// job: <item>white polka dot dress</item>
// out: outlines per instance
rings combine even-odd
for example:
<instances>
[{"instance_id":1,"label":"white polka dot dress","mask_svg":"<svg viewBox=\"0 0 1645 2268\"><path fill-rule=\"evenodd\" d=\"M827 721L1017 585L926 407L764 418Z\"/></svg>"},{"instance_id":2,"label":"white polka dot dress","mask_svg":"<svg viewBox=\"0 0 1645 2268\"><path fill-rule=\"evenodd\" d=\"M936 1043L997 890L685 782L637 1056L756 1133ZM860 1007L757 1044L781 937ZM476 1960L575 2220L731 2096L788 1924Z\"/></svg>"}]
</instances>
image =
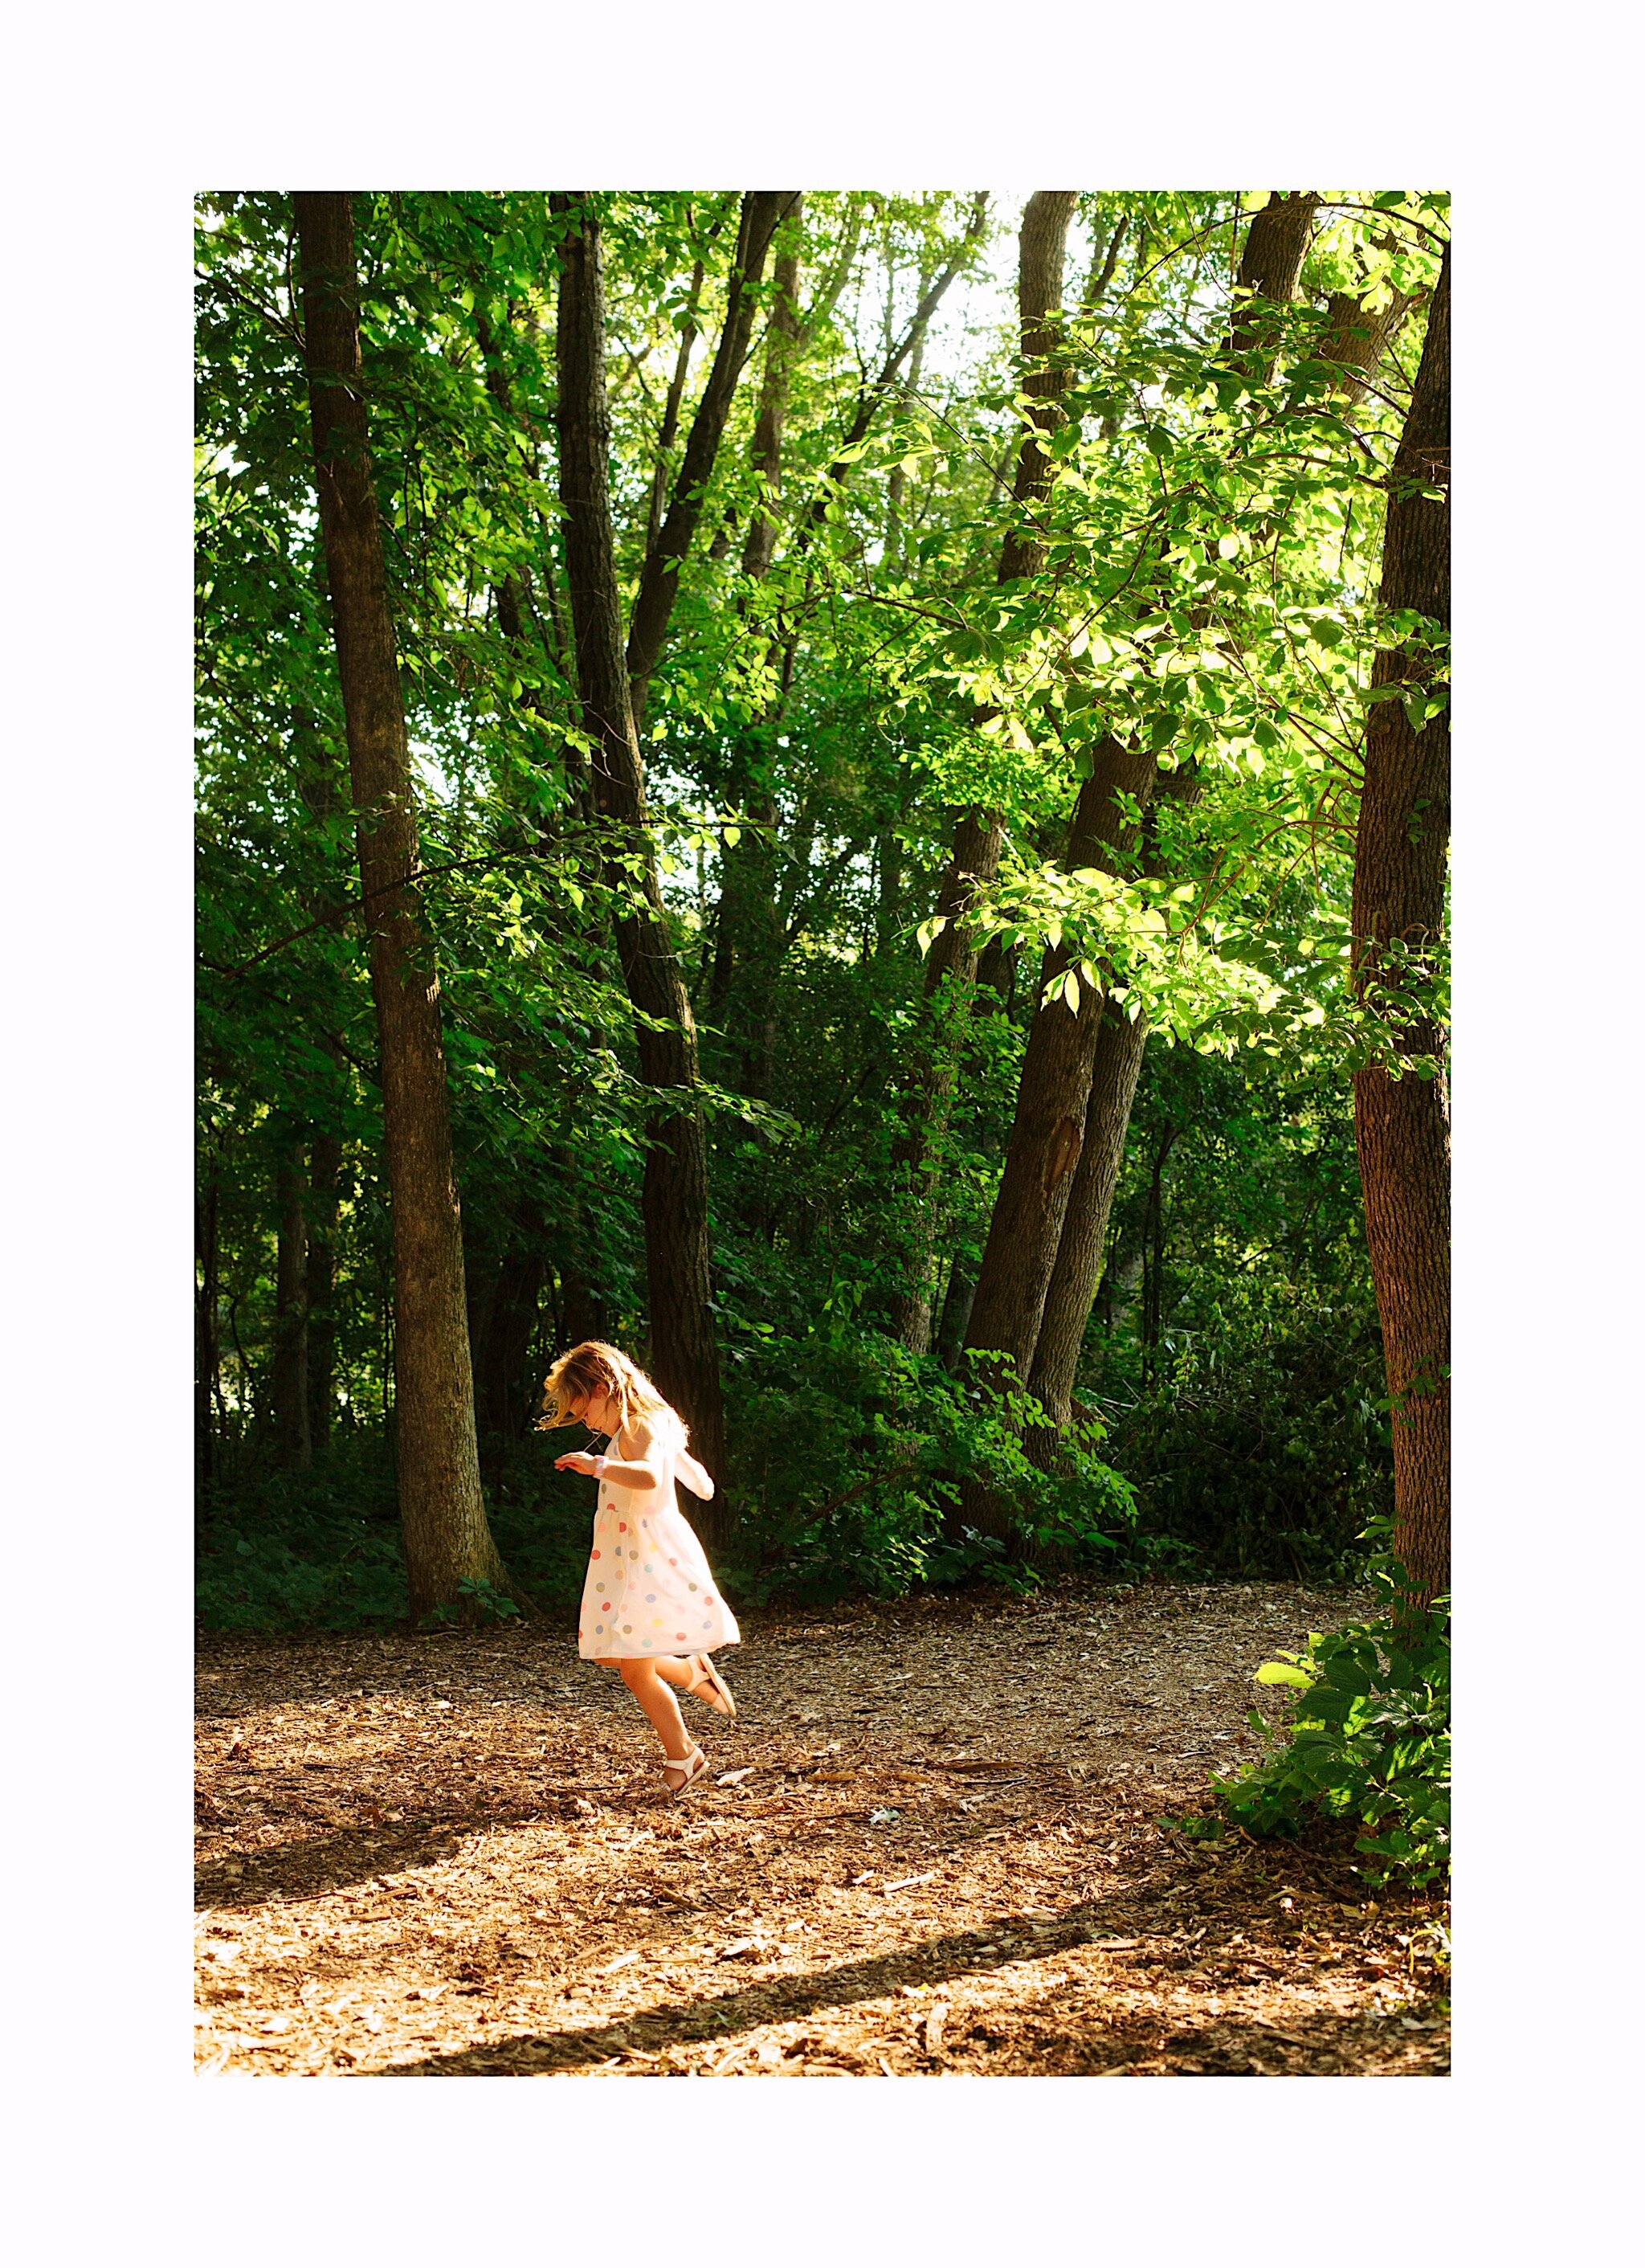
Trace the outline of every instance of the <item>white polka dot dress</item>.
<instances>
[{"instance_id":1,"label":"white polka dot dress","mask_svg":"<svg viewBox=\"0 0 1645 2268\"><path fill-rule=\"evenodd\" d=\"M647 1454L665 1461L665 1477L655 1490L628 1490L602 1479L579 1620L579 1653L583 1659L601 1660L709 1651L741 1640L735 1616L717 1589L699 1539L678 1506L672 1452L659 1442Z\"/></svg>"}]
</instances>

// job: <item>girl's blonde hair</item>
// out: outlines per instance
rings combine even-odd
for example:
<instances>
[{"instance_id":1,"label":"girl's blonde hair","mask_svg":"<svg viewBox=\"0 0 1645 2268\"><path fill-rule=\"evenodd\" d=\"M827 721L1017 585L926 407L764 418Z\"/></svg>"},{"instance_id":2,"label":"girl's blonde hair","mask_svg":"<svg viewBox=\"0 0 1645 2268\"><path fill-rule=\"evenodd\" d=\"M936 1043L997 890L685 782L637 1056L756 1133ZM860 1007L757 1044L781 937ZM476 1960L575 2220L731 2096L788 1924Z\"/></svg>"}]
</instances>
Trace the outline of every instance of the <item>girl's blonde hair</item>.
<instances>
[{"instance_id":1,"label":"girl's blonde hair","mask_svg":"<svg viewBox=\"0 0 1645 2268\"><path fill-rule=\"evenodd\" d=\"M649 1378L627 1355L606 1342L584 1341L556 1359L544 1382L544 1412L539 1429L548 1430L574 1423L570 1406L599 1391L617 1406L618 1422L610 1431L613 1440L642 1418L650 1422L653 1433L679 1447L686 1446L689 1430Z\"/></svg>"}]
</instances>

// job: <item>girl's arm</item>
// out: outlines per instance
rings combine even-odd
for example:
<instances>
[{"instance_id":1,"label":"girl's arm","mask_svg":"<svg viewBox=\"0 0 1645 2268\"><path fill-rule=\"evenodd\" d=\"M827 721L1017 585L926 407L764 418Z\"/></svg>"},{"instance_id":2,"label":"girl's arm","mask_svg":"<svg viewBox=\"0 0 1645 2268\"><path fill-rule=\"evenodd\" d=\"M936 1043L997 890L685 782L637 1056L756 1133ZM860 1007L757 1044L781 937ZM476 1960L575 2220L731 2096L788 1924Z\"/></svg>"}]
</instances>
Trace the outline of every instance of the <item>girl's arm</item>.
<instances>
[{"instance_id":1,"label":"girl's arm","mask_svg":"<svg viewBox=\"0 0 1645 2268\"><path fill-rule=\"evenodd\" d=\"M700 1499L711 1500L715 1493L715 1483L701 1462L688 1451L682 1447L675 1452L675 1469L677 1476Z\"/></svg>"},{"instance_id":2,"label":"girl's arm","mask_svg":"<svg viewBox=\"0 0 1645 2268\"><path fill-rule=\"evenodd\" d=\"M651 1431L643 1425L635 1426L624 1437L635 1446L628 1455L607 1454L604 1462L604 1477L619 1487L635 1490L652 1490L660 1485L664 1476L661 1457L651 1457L656 1446ZM598 1460L588 1452L573 1452L555 1459L556 1469L566 1469L596 1476Z\"/></svg>"}]
</instances>

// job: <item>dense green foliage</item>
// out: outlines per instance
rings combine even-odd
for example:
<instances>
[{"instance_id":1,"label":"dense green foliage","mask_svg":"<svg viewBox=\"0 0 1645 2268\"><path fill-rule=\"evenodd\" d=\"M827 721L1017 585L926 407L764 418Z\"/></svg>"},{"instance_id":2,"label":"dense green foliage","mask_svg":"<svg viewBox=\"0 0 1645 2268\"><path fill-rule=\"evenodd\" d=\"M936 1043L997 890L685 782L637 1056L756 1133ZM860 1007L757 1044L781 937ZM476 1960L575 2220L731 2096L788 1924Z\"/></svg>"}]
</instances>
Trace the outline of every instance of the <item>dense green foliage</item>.
<instances>
[{"instance_id":1,"label":"dense green foliage","mask_svg":"<svg viewBox=\"0 0 1645 2268\"><path fill-rule=\"evenodd\" d=\"M1377 619L1381 486L1415 363L1443 203L1350 191L1323 206L1296 302L1274 315L1272 378L1233 367L1226 346L1243 202L1237 193L1085 195L1068 265L1069 417L1054 437L1043 576L995 579L1023 401L1010 296L1016 217L956 195L809 194L791 233L805 327L792 372L770 571L745 571L763 330L759 328L646 711L649 790L672 934L703 1034L716 1300L738 1536L724 1577L734 1595L899 1589L990 1569L1025 1584L1047 1563L1339 1574L1390 1487L1381 1359L1361 1223L1346 1072L1380 1041L1344 984L1355 766L1375 644L1421 629ZM647 1329L639 1199L645 1100L607 923L621 888L569 786L579 735L554 472L554 225L541 195L357 196L372 444L438 957L488 1508L521 1596L554 1605L573 1596L586 1546L586 1489L550 1469L556 1443L528 1432L529 1396L576 1316L643 1357ZM393 1517L389 1248L375 1045L284 198L223 194L201 202L199 324L201 1612L231 1627L403 1613ZM1063 1469L1042 1473L1023 1454L1021 1412L983 1394L951 1347L914 1356L890 1332L901 1207L892 1152L940 877L958 809L984 797L1006 814L1006 856L985 914L991 991L957 1042L956 1104L940 1138L944 1302L982 1251L1046 939L1077 939L1084 974L1149 1017L1149 1040ZM682 331L698 327L683 422L712 345L738 201L734 193L603 196L619 563L630 593L681 443L662 435ZM1133 734L1201 786L1159 821L1162 875L1066 873L1057 857L1094 739ZM291 1235L292 1181L328 1277L306 1304L312 1440L299 1455L275 1423L281 1237ZM1326 299L1351 291L1373 313L1396 291L1418 301L1365 399L1347 409L1318 347ZM957 279L852 451L840 452L864 387L947 261ZM1013 1545L964 1525L958 1489L985 1474L1017 1508Z\"/></svg>"},{"instance_id":2,"label":"dense green foliage","mask_svg":"<svg viewBox=\"0 0 1645 2268\"><path fill-rule=\"evenodd\" d=\"M1450 1649L1447 1604L1414 1616L1399 1602L1399 1570L1384 1563L1376 1570L1390 1599L1386 1612L1330 1634L1311 1635L1304 1654L1267 1663L1256 1674L1259 1683L1296 1687L1299 1697L1292 1720L1281 1734L1254 1709L1251 1720L1263 1734L1270 1754L1237 1777L1215 1781L1225 1814L1254 1835L1296 1834L1314 1817L1350 1821L1357 1827L1356 1848L1370 1859L1367 1877L1377 1884L1396 1877L1420 1888L1448 1874L1450 1815Z\"/></svg>"}]
</instances>

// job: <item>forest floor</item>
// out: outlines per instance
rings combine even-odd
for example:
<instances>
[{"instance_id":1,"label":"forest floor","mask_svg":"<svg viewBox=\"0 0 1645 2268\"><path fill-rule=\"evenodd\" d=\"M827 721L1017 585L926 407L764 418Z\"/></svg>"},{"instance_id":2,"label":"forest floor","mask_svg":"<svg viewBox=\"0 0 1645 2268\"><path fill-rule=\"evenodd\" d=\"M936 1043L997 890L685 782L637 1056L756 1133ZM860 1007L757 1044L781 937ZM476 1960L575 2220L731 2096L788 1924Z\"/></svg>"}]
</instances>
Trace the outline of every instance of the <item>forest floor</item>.
<instances>
[{"instance_id":1,"label":"forest floor","mask_svg":"<svg viewBox=\"0 0 1645 2268\"><path fill-rule=\"evenodd\" d=\"M1019 1598L979 1594L744 1617L745 1644L721 1655L741 1711L734 1724L685 1704L712 1771L676 1803L663 1792L652 1736L613 1673L577 1660L574 1638L549 1620L468 1634L205 1638L201 1644L196 2043L202 2073L280 2075L1439 2075L1450 2067L1443 1908L1436 1899L1367 1889L1346 1832L1306 1845L1186 1839L1168 1822L1209 1808L1206 1773L1257 1752L1246 1711L1284 1712L1250 1676L1259 1661L1365 1609L1362 1598L1288 1585L1086 1585Z\"/></svg>"}]
</instances>

